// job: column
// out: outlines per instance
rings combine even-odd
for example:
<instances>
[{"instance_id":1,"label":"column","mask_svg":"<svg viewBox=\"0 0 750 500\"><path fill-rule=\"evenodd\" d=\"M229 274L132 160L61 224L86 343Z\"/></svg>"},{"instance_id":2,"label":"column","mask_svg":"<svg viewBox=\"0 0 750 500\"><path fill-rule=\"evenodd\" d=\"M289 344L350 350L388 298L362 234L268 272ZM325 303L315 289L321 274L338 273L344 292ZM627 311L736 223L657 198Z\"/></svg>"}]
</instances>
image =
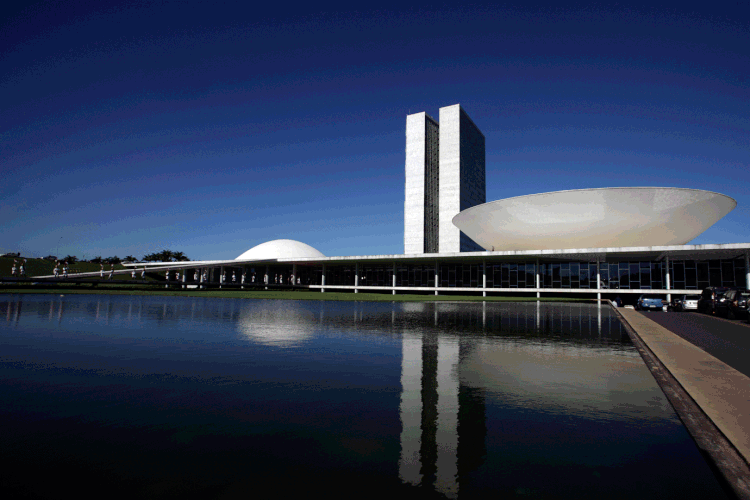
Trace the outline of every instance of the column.
<instances>
[{"instance_id":1,"label":"column","mask_svg":"<svg viewBox=\"0 0 750 500\"><path fill-rule=\"evenodd\" d=\"M359 264L357 261L355 264L355 269L354 284L355 288L354 293L358 293L359 275Z\"/></svg>"},{"instance_id":2,"label":"column","mask_svg":"<svg viewBox=\"0 0 750 500\"><path fill-rule=\"evenodd\" d=\"M325 280L326 266L324 263L322 266L322 274L321 283L322 287L326 286L325 285ZM325 292L325 288L322 288L321 289L321 293L323 293Z\"/></svg>"},{"instance_id":3,"label":"column","mask_svg":"<svg viewBox=\"0 0 750 500\"><path fill-rule=\"evenodd\" d=\"M186 287L186 281L187 269L182 269L182 280L183 286L182 284L182 289L185 289Z\"/></svg>"},{"instance_id":4,"label":"column","mask_svg":"<svg viewBox=\"0 0 750 500\"><path fill-rule=\"evenodd\" d=\"M482 279L483 297L486 297L486 259L483 259L482 264Z\"/></svg>"},{"instance_id":5,"label":"column","mask_svg":"<svg viewBox=\"0 0 750 500\"><path fill-rule=\"evenodd\" d=\"M666 288L667 290L671 290L670 270L669 261L669 257L667 253L665 256L665 263L666 267L665 274L665 280ZM668 304L671 304L671 294L667 292L667 300Z\"/></svg>"},{"instance_id":6,"label":"column","mask_svg":"<svg viewBox=\"0 0 750 500\"><path fill-rule=\"evenodd\" d=\"M539 289L541 288L540 284L540 270L539 259L536 259L535 267L536 285L537 290L536 295L537 298L540 298L540 293Z\"/></svg>"},{"instance_id":7,"label":"column","mask_svg":"<svg viewBox=\"0 0 750 500\"><path fill-rule=\"evenodd\" d=\"M296 286L296 281L298 278L297 274L298 270L297 267L297 263L294 263L293 266L292 275L293 273L293 279L292 286Z\"/></svg>"},{"instance_id":8,"label":"column","mask_svg":"<svg viewBox=\"0 0 750 500\"><path fill-rule=\"evenodd\" d=\"M439 286L439 282L438 280L439 276L439 272L438 261L435 261L435 288L436 288L434 293L437 297L438 293L437 287Z\"/></svg>"},{"instance_id":9,"label":"column","mask_svg":"<svg viewBox=\"0 0 750 500\"><path fill-rule=\"evenodd\" d=\"M392 294L395 295L396 293L396 288L395 290L396 284L396 263L394 260L392 267Z\"/></svg>"},{"instance_id":10,"label":"column","mask_svg":"<svg viewBox=\"0 0 750 500\"><path fill-rule=\"evenodd\" d=\"M224 278L224 266L221 266L220 269L220 274L219 278L220 286L219 288L223 288Z\"/></svg>"},{"instance_id":11,"label":"column","mask_svg":"<svg viewBox=\"0 0 750 500\"><path fill-rule=\"evenodd\" d=\"M601 287L600 266L600 261L599 257L597 257L596 262L596 270L597 288L598 292L597 293L597 300L600 301L601 299L601 293L600 291Z\"/></svg>"},{"instance_id":12,"label":"column","mask_svg":"<svg viewBox=\"0 0 750 500\"><path fill-rule=\"evenodd\" d=\"M750 252L746 251L745 256L745 263L746 279L746 283L745 285L746 289L750 289Z\"/></svg>"},{"instance_id":13,"label":"column","mask_svg":"<svg viewBox=\"0 0 750 500\"><path fill-rule=\"evenodd\" d=\"M267 285L270 281L270 266L268 265L266 265L265 273L264 278L264 285ZM265 286L265 290L268 290L268 286Z\"/></svg>"}]
</instances>

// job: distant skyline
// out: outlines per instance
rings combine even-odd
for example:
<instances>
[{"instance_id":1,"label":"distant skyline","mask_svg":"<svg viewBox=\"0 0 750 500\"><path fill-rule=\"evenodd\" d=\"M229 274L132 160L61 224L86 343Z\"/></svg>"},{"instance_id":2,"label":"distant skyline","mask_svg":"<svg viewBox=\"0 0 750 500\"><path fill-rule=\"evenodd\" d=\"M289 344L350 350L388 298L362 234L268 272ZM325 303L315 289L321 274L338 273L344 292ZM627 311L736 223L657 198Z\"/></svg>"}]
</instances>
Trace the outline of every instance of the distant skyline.
<instances>
[{"instance_id":1,"label":"distant skyline","mask_svg":"<svg viewBox=\"0 0 750 500\"><path fill-rule=\"evenodd\" d=\"M302 241L329 255L403 254L405 122L408 114L424 111L436 118L440 107L460 103L486 137L487 201L557 190L629 186L682 187L715 191L736 199L738 207L690 244L750 242L750 28L746 6L739 3L693 5L661 3L599 5L542 3L405 6L401 4L331 8L319 5L273 7L195 2L132 3L35 2L10 6L0 20L0 172L0 251L35 256L141 256L167 249L182 251L193 260L230 259L265 241L284 238Z\"/></svg>"}]
</instances>

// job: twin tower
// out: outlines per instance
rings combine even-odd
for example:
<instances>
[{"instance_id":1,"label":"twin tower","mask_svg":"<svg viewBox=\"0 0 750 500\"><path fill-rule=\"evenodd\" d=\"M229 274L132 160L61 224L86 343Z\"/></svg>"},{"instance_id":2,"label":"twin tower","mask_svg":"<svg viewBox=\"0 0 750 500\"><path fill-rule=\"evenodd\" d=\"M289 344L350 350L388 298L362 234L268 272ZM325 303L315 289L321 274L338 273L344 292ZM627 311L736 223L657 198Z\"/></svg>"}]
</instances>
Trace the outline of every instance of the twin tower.
<instances>
[{"instance_id":1,"label":"twin tower","mask_svg":"<svg viewBox=\"0 0 750 500\"><path fill-rule=\"evenodd\" d=\"M439 123L424 112L408 115L406 125L405 200L404 213L404 254L467 252L485 250L452 224L452 218L461 211L486 202L485 163L485 137L459 104L439 108Z\"/></svg>"}]
</instances>

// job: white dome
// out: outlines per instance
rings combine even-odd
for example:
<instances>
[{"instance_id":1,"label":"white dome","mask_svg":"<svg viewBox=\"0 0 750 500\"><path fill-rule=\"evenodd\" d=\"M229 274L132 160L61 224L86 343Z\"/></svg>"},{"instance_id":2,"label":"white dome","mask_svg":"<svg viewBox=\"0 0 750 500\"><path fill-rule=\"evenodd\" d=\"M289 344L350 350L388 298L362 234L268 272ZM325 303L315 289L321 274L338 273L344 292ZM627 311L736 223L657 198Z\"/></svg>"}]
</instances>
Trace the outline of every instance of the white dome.
<instances>
[{"instance_id":1,"label":"white dome","mask_svg":"<svg viewBox=\"0 0 750 500\"><path fill-rule=\"evenodd\" d=\"M482 204L462 211L453 218L453 224L486 250L525 250L675 245L683 245L703 232L737 206L736 200L722 194L695 189L648 187L623 187L563 191L515 197Z\"/></svg>"},{"instance_id":2,"label":"white dome","mask_svg":"<svg viewBox=\"0 0 750 500\"><path fill-rule=\"evenodd\" d=\"M265 242L250 249L236 258L235 260L263 260L285 258L315 258L326 257L321 252L307 244L295 240L283 239Z\"/></svg>"}]
</instances>

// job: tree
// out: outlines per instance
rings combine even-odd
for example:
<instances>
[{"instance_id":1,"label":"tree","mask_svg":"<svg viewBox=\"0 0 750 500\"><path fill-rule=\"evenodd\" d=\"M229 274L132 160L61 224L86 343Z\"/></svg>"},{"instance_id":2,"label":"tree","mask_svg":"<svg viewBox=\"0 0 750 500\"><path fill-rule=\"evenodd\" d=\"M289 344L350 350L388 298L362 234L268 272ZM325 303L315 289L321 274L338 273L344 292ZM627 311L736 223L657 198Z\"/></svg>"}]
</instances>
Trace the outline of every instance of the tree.
<instances>
[{"instance_id":1,"label":"tree","mask_svg":"<svg viewBox=\"0 0 750 500\"><path fill-rule=\"evenodd\" d=\"M100 264L103 262L103 258L101 256L97 256L90 260L91 263Z\"/></svg>"},{"instance_id":2,"label":"tree","mask_svg":"<svg viewBox=\"0 0 750 500\"><path fill-rule=\"evenodd\" d=\"M118 264L122 261L121 260L119 257L115 256L111 257L108 257L106 260L107 263L112 264Z\"/></svg>"},{"instance_id":3,"label":"tree","mask_svg":"<svg viewBox=\"0 0 750 500\"><path fill-rule=\"evenodd\" d=\"M143 257L143 261L150 262L155 262L159 261L163 262L184 261L189 261L190 259L182 252L176 252L169 250L164 250L158 253L148 254Z\"/></svg>"},{"instance_id":4,"label":"tree","mask_svg":"<svg viewBox=\"0 0 750 500\"><path fill-rule=\"evenodd\" d=\"M164 250L158 254L160 258L159 260L163 261L164 262L171 262L173 257L173 252L169 250Z\"/></svg>"},{"instance_id":5,"label":"tree","mask_svg":"<svg viewBox=\"0 0 750 500\"><path fill-rule=\"evenodd\" d=\"M182 252L180 251L178 252L172 252L173 256L176 261L187 261L191 260Z\"/></svg>"},{"instance_id":6,"label":"tree","mask_svg":"<svg viewBox=\"0 0 750 500\"><path fill-rule=\"evenodd\" d=\"M76 256L68 255L61 260L70 264L76 263L78 260L78 258Z\"/></svg>"},{"instance_id":7,"label":"tree","mask_svg":"<svg viewBox=\"0 0 750 500\"><path fill-rule=\"evenodd\" d=\"M127 255L123 260L123 261L128 262L136 262L137 260L136 258L130 255Z\"/></svg>"}]
</instances>

